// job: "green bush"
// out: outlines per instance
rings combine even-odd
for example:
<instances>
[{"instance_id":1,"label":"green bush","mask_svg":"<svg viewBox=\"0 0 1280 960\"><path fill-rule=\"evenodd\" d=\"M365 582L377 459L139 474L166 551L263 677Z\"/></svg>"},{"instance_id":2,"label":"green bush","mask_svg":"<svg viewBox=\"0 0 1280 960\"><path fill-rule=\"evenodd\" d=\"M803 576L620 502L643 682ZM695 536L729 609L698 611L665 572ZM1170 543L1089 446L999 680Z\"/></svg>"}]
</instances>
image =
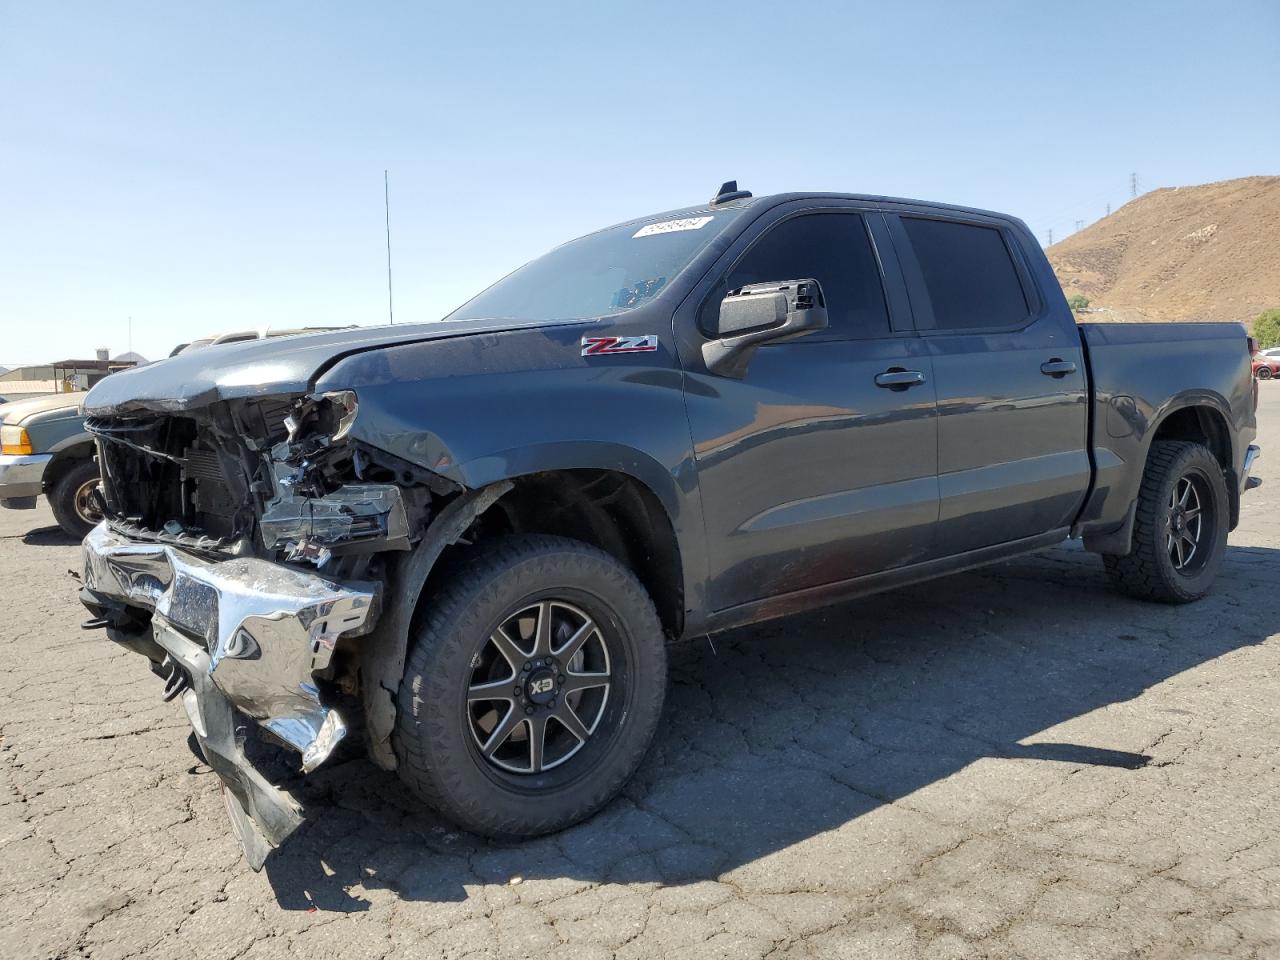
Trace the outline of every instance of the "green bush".
<instances>
[{"instance_id":1,"label":"green bush","mask_svg":"<svg viewBox=\"0 0 1280 960\"><path fill-rule=\"evenodd\" d=\"M1088 308L1090 300L1081 294L1073 294L1067 298L1067 302L1070 308L1073 312L1078 312Z\"/></svg>"},{"instance_id":2,"label":"green bush","mask_svg":"<svg viewBox=\"0 0 1280 960\"><path fill-rule=\"evenodd\" d=\"M1280 346L1280 307L1262 312L1253 322L1253 335L1257 339L1259 348L1263 349Z\"/></svg>"}]
</instances>

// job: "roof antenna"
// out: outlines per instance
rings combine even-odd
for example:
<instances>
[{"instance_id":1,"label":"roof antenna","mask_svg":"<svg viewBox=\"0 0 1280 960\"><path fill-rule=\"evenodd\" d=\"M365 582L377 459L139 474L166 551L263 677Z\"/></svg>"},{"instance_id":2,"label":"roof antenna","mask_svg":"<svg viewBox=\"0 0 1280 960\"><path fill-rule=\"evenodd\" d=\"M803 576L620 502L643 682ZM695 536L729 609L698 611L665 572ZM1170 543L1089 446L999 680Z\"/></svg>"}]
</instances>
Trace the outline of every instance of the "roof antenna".
<instances>
[{"instance_id":1,"label":"roof antenna","mask_svg":"<svg viewBox=\"0 0 1280 960\"><path fill-rule=\"evenodd\" d=\"M384 194L387 254L387 278L389 323L394 325L394 318L392 296L392 275L391 252L391 242L389 220L389 172L384 168Z\"/></svg>"},{"instance_id":2,"label":"roof antenna","mask_svg":"<svg viewBox=\"0 0 1280 960\"><path fill-rule=\"evenodd\" d=\"M737 199L750 198L753 194L749 191L743 190L739 190L736 179L722 183L716 195L712 198L711 203L713 205L723 204Z\"/></svg>"}]
</instances>

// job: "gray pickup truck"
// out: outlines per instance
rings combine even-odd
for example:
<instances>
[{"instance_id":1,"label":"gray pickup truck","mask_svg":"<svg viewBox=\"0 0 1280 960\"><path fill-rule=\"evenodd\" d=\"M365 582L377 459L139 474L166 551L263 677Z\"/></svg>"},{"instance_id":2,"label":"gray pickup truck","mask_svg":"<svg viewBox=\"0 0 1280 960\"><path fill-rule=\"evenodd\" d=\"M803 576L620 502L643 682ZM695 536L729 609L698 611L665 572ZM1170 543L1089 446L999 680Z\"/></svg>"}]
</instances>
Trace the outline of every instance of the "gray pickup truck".
<instances>
[{"instance_id":1,"label":"gray pickup truck","mask_svg":"<svg viewBox=\"0 0 1280 960\"><path fill-rule=\"evenodd\" d=\"M301 808L247 761L236 732L241 715L299 754L304 772L322 764L349 730L358 730L374 763L396 771L423 802L469 830L506 839L553 831L593 814L622 788L650 744L664 700L665 643L777 617L1082 538L1121 589L1148 601L1191 602L1211 588L1251 479L1256 397L1246 333L1238 324L1077 325L1040 247L1020 221L1000 214L932 203L836 193L755 197L727 183L710 203L619 224L568 243L513 272L441 321L226 346L111 376L84 401L103 474L102 521L85 539L82 600L110 638L144 654L188 712L203 754L225 784L234 827L255 867L300 823Z\"/></svg>"}]
</instances>

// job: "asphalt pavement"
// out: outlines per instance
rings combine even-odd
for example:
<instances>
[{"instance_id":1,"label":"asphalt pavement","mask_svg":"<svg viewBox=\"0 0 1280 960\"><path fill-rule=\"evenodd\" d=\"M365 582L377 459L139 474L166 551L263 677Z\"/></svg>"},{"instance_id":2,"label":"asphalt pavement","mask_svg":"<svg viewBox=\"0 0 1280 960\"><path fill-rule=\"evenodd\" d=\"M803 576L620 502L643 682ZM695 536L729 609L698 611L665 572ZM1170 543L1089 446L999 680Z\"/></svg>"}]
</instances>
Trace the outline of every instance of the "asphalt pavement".
<instances>
[{"instance_id":1,"label":"asphalt pavement","mask_svg":"<svg viewBox=\"0 0 1280 960\"><path fill-rule=\"evenodd\" d=\"M652 753L622 797L585 825L533 842L505 846L468 837L419 807L395 777L355 758L301 777L295 757L263 746L262 762L305 801L310 822L257 875L248 869L230 832L216 778L193 751L184 714L137 657L78 627L85 617L68 570L79 566L79 547L55 529L49 511L0 511L0 776L0 957L193 958L537 957L542 958L941 958L1280 957L1280 441L1280 383L1262 383L1260 489L1249 493L1218 584L1210 598L1185 608L1143 604L1112 593L1097 558L1072 545L974 572L675 649L667 709Z\"/></svg>"}]
</instances>

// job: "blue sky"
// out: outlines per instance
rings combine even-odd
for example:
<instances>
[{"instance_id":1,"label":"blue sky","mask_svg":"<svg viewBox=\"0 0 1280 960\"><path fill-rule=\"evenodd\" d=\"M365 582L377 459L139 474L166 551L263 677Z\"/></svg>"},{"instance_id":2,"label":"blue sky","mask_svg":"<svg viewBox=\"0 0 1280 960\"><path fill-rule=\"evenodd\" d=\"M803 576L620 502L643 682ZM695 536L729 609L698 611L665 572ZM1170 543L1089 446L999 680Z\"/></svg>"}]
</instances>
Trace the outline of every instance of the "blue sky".
<instances>
[{"instance_id":1,"label":"blue sky","mask_svg":"<svg viewBox=\"0 0 1280 960\"><path fill-rule=\"evenodd\" d=\"M1280 171L1280 2L1223 3L768 3L270 4L0 3L0 365L125 350L130 315L133 348L154 359L190 337L249 327L386 322L383 168L390 169L396 321L435 320L495 278L560 241L617 220L702 201L726 178L758 193L819 188L913 196L1001 209L1022 216L1039 236L1061 237L1128 199L1129 173L1138 172L1142 190Z\"/></svg>"}]
</instances>

